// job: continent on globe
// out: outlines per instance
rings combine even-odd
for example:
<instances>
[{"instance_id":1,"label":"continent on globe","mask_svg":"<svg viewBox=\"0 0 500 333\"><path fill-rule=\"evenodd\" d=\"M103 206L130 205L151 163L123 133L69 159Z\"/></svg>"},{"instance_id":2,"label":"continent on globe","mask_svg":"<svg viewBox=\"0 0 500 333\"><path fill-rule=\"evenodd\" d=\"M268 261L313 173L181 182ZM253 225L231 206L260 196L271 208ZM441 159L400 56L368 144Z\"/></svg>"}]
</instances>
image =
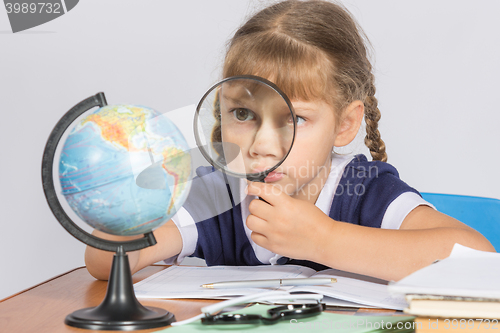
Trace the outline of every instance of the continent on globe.
<instances>
[{"instance_id":1,"label":"continent on globe","mask_svg":"<svg viewBox=\"0 0 500 333\"><path fill-rule=\"evenodd\" d=\"M151 231L169 220L183 204L189 192L191 181L191 158L188 145L178 128L166 117L154 110L143 106L112 105L103 107L83 117L76 125L65 141L59 163L59 176L63 195L74 212L85 222L98 230L116 235L137 235Z\"/></svg>"}]
</instances>

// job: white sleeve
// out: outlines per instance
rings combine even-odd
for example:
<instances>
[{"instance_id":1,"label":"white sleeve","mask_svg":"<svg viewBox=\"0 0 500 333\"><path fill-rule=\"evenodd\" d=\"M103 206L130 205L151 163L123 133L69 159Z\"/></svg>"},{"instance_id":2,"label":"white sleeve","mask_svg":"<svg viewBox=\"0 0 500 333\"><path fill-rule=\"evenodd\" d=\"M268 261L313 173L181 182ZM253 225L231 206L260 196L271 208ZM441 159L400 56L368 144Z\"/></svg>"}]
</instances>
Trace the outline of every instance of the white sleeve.
<instances>
[{"instance_id":1,"label":"white sleeve","mask_svg":"<svg viewBox=\"0 0 500 333\"><path fill-rule=\"evenodd\" d=\"M186 256L193 254L196 248L198 238L198 234L194 219L191 216L185 208L180 208L175 215L171 218L174 223L177 227L181 235L182 241L182 248L181 252L177 255L164 260L165 263L169 265L175 264L176 265L180 264Z\"/></svg>"},{"instance_id":2,"label":"white sleeve","mask_svg":"<svg viewBox=\"0 0 500 333\"><path fill-rule=\"evenodd\" d=\"M413 192L406 192L401 194L394 200L390 203L384 215L381 225L381 229L399 229L403 221L406 217L412 210L418 206L423 205L431 206L434 210L436 208L431 204L426 201L417 194Z\"/></svg>"}]
</instances>

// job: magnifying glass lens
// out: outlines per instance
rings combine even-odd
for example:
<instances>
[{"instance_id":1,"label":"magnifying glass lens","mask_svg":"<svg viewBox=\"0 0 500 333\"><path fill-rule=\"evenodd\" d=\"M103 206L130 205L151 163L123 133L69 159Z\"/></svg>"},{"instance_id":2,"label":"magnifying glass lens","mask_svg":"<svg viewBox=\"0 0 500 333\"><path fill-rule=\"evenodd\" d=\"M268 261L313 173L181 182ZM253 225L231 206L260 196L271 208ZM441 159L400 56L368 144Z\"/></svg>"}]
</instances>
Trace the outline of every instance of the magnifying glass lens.
<instances>
[{"instance_id":1,"label":"magnifying glass lens","mask_svg":"<svg viewBox=\"0 0 500 333\"><path fill-rule=\"evenodd\" d=\"M215 167L231 175L256 181L263 181L268 174L282 164L292 148L296 127L296 118L290 102L286 95L282 92L272 83L262 78L250 76L240 76L226 79L213 86L205 95L199 103L195 119L195 134L198 145L206 159Z\"/></svg>"}]
</instances>

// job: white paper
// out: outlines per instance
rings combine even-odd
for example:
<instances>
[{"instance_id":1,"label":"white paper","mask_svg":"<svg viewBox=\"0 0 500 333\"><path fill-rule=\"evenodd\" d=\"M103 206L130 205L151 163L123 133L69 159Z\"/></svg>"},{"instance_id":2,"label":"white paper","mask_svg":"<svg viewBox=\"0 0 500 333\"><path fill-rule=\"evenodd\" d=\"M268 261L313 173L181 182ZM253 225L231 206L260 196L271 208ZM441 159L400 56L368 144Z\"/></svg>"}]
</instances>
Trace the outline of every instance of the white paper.
<instances>
[{"instance_id":1,"label":"white paper","mask_svg":"<svg viewBox=\"0 0 500 333\"><path fill-rule=\"evenodd\" d=\"M326 296L339 299L345 301L357 303L379 308L397 309L402 310L408 305L403 296L394 296L389 293L387 285L369 282L351 278L336 276L338 282L330 285L314 286L299 286L295 287L290 291L303 291L320 293ZM335 276L329 273L335 270L325 270L317 273L314 277Z\"/></svg>"},{"instance_id":2,"label":"white paper","mask_svg":"<svg viewBox=\"0 0 500 333\"><path fill-rule=\"evenodd\" d=\"M500 254L475 250L466 247L456 243L449 257L421 269L413 273L397 282L390 283L389 288L389 292L397 294L422 294L469 297L500 298Z\"/></svg>"},{"instance_id":3,"label":"white paper","mask_svg":"<svg viewBox=\"0 0 500 333\"><path fill-rule=\"evenodd\" d=\"M268 265L264 266L218 266L204 267L172 266L149 277L133 285L138 298L212 298L220 296L226 296L245 295L258 292L263 292L264 288L212 289L202 288L201 285L203 284L227 281L239 281L265 279L298 278L307 278L316 272L311 268L300 266L289 266ZM289 288L278 288L284 290L291 289ZM272 290L277 288L265 288Z\"/></svg>"},{"instance_id":4,"label":"white paper","mask_svg":"<svg viewBox=\"0 0 500 333\"><path fill-rule=\"evenodd\" d=\"M325 300L328 305L355 306L362 307L366 306L393 309L402 309L406 307L407 303L403 296L392 296L387 289L387 285L340 276L333 274L337 270L325 270L318 273L307 267L292 265L281 266L277 265L265 265L261 266L223 266L201 267L172 266L134 285L136 297L143 298L217 298L253 294L270 288L213 289L199 287L203 284L216 282L291 278L320 277L328 277L337 278L337 282L327 286L288 287L276 288L277 290L313 292L329 296Z\"/></svg>"}]
</instances>

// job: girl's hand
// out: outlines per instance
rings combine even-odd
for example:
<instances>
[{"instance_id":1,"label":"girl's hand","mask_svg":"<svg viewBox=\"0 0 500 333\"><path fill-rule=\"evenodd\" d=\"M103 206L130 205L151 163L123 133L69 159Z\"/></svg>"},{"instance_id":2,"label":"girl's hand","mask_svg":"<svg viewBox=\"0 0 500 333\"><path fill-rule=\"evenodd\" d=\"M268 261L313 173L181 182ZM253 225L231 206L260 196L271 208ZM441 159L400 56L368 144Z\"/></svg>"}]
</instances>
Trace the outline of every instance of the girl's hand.
<instances>
[{"instance_id":1,"label":"girl's hand","mask_svg":"<svg viewBox=\"0 0 500 333\"><path fill-rule=\"evenodd\" d=\"M283 192L276 186L270 184L254 182L249 182L247 193L261 197L264 201L257 199L252 201L249 206L250 214L246 221L247 226L252 231L251 238L257 244L275 253L295 259L313 260L324 251L323 241L325 234L329 233L328 228L334 222L311 202L295 199Z\"/></svg>"}]
</instances>

